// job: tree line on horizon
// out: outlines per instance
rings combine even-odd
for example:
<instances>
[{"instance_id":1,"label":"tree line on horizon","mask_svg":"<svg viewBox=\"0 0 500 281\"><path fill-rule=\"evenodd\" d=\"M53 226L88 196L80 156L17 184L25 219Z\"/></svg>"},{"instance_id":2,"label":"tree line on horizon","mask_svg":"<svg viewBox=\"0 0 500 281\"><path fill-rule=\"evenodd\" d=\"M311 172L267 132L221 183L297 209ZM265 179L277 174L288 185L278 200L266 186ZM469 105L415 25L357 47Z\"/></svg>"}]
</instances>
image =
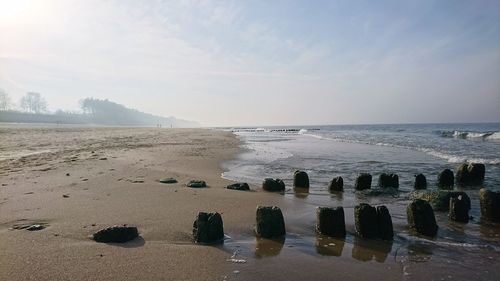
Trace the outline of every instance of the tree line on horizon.
<instances>
[{"instance_id":1,"label":"tree line on horizon","mask_svg":"<svg viewBox=\"0 0 500 281\"><path fill-rule=\"evenodd\" d=\"M34 113L38 114L47 112L47 104L46 100L42 97L40 93L32 92L28 92L19 100L19 105L22 111L29 113ZM13 104L9 96L6 91L0 89L0 111L12 110Z\"/></svg>"},{"instance_id":2,"label":"tree line on horizon","mask_svg":"<svg viewBox=\"0 0 500 281\"><path fill-rule=\"evenodd\" d=\"M85 124L119 125L124 126L154 126L177 127L199 127L198 123L190 121L177 119L173 117L164 117L142 112L105 99L87 98L80 100L81 113L77 113L58 110L54 113L50 113L47 108L47 103L41 94L33 92L28 92L20 99L19 104L21 111L12 109L12 103L7 93L0 88L0 122L30 122Z\"/></svg>"},{"instance_id":3,"label":"tree line on horizon","mask_svg":"<svg viewBox=\"0 0 500 281\"><path fill-rule=\"evenodd\" d=\"M162 117L132 109L120 104L104 99L86 98L80 101L80 105L84 115L90 116L96 123L103 124L122 125L122 124L139 126L144 125L156 125L169 126L173 125L175 118L171 117Z\"/></svg>"}]
</instances>

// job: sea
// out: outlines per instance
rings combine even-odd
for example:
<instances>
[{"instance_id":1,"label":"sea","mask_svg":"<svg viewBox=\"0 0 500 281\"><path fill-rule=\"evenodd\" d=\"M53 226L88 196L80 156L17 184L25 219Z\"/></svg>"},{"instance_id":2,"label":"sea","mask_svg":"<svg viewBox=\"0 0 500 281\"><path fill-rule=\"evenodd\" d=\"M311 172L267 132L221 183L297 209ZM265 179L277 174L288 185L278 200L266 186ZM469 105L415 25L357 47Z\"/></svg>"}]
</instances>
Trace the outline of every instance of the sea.
<instances>
[{"instance_id":1,"label":"sea","mask_svg":"<svg viewBox=\"0 0 500 281\"><path fill-rule=\"evenodd\" d=\"M291 229L279 251L264 256L290 255L296 248L320 257L336 257L358 262L373 262L401 268L402 280L419 279L426 276L426 272L444 272L437 280L473 279L478 280L497 280L500 271L492 268L498 268L500 256L500 226L482 221L478 195L478 189L482 187L500 192L500 123L474 123L470 124L397 124L363 125L295 126L221 128L237 135L241 142L242 149L239 155L223 164L223 177L231 180L251 183L259 190L264 178L280 178L286 183L286 191L280 195L289 207L284 212L287 229ZM454 170L462 163L483 163L486 167L485 183L479 187L463 188L456 185L455 189L465 191L471 198L470 222L465 224L449 221L447 212L435 212L439 229L437 237L422 237L408 228L406 210L413 187L415 175L422 173L427 177L428 189L437 189L437 174L444 169ZM360 203L387 206L392 216L395 234L394 241L389 244L360 240L355 233L354 207ZM318 206L344 207L348 234L345 239L335 240L315 234L315 211ZM399 190L377 188L378 176L382 173L395 173L399 175ZM307 171L310 179L310 187L308 191L293 190L293 173L297 170ZM373 177L371 191L354 191L355 179L359 173L370 173ZM328 188L329 182L338 175L344 179L344 192L330 192Z\"/></svg>"},{"instance_id":2,"label":"sea","mask_svg":"<svg viewBox=\"0 0 500 281\"><path fill-rule=\"evenodd\" d=\"M303 170L309 173L312 194L328 192L328 183L334 177L342 175L347 192L351 189L358 173L371 173L375 180L380 173L386 172L397 173L400 179L400 190L405 191L413 191L414 174L423 173L427 178L430 187L434 186L439 172L446 168L454 170L461 163L482 163L486 165L486 176L484 186L493 189L500 189L500 123L485 123L483 124L412 124L366 125L303 126L248 128L225 128L237 135L242 140L244 151L235 159L224 164L225 171L223 176L229 179L259 184L267 177L275 177L283 179L287 185L291 186L294 170Z\"/></svg>"}]
</instances>

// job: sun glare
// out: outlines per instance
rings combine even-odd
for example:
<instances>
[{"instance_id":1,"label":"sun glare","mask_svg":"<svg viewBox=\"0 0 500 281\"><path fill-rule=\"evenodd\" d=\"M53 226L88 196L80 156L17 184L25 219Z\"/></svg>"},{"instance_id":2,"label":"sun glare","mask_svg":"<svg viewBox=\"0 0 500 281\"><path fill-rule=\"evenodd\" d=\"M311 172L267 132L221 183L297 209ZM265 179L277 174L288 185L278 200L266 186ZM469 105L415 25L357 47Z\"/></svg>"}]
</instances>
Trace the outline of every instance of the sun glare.
<instances>
[{"instance_id":1,"label":"sun glare","mask_svg":"<svg viewBox=\"0 0 500 281\"><path fill-rule=\"evenodd\" d=\"M12 25L29 22L34 18L41 14L45 5L38 1L28 0L0 0L0 25Z\"/></svg>"}]
</instances>

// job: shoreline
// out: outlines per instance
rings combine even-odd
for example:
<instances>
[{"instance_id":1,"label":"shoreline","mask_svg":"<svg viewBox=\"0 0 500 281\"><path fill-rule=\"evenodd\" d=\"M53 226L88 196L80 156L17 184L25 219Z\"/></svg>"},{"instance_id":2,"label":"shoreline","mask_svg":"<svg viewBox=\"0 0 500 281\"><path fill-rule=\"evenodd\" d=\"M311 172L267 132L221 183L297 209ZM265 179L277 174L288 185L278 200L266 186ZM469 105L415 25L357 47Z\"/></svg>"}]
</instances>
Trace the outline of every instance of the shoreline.
<instances>
[{"instance_id":1,"label":"shoreline","mask_svg":"<svg viewBox=\"0 0 500 281\"><path fill-rule=\"evenodd\" d=\"M11 128L4 147L13 149L48 148L52 152L23 157L15 161L0 161L0 191L0 247L0 280L214 280L331 280L333 276L340 280L411 280L448 278L465 279L475 278L492 279L500 273L493 268L490 273L466 271L461 264L450 264L444 252L449 250L435 241L414 237L407 233L404 212L397 206L405 201L390 206L396 234L394 242L388 243L360 239L355 236L352 206L345 206L347 237L343 240L331 239L315 233L315 203L309 202L307 198L288 193L284 195L262 191L260 186L251 185L252 192L228 190L223 187L233 182L222 177L222 163L242 153L241 141L233 133L205 129L105 128L61 128L41 129ZM257 205L276 205L282 209L287 231L286 240L279 242L256 238L253 230L255 223L255 210ZM222 214L226 239L222 245L204 246L192 243L192 225L198 211L216 211ZM141 238L125 244L103 244L92 241L89 236L97 230L117 224L137 225ZM46 228L39 231L15 230L14 226L30 223L46 224ZM187 188L184 184L191 179L205 180L209 187L200 189ZM327 206L341 206L346 203L333 196L324 196L323 204ZM493 266L500 255L497 251L489 251L490 259L485 259L481 267ZM179 182L173 185L160 184L157 179L174 176ZM456 256L467 253L467 248L456 247ZM232 256L246 263L230 262ZM475 262L483 256L471 255ZM74 137L78 137L78 145L74 144Z\"/></svg>"},{"instance_id":2,"label":"shoreline","mask_svg":"<svg viewBox=\"0 0 500 281\"><path fill-rule=\"evenodd\" d=\"M440 230L435 238L421 237L408 228L406 206L412 201L407 197L413 190L413 174L409 175L409 171L397 170L405 175L400 179L404 187L393 194L389 193L374 195L382 191L374 186L369 192L355 192L353 188L354 176L360 170L348 169L342 173L332 172L328 174L344 177L347 189L341 194L328 192L328 180L306 163L301 162L300 156L307 158L312 156L298 152L298 156L294 156L268 164L264 161L253 158L259 156L241 155L233 164L234 171L229 178L257 183L259 178L270 176L282 178L288 187L281 199L287 203L282 207L287 231L286 239L277 252L272 254L273 258L258 265L280 268L285 271L290 270L278 263L295 263L302 261L301 267L310 274L294 271L292 280L307 279L330 280L331 276L325 275L325 268L335 268L343 272L335 272L340 280L444 280L448 279L461 280L475 279L488 280L495 280L500 273L496 270L491 270L492 261L498 259L500 246L497 226L479 223L480 216L478 191L473 189L464 190L472 199L471 222L466 225L450 221L447 212L435 212ZM394 240L388 243L379 240L361 239L357 237L354 219L354 207L360 203L369 203L375 206L385 205L390 211L395 233ZM347 235L345 239L333 239L315 234L316 213L315 206L344 207ZM298 193L290 188L293 180L292 172L297 169L312 170L310 175L311 187L307 193ZM365 143L332 143L334 152L344 151L350 154L357 150L365 151L368 146L372 150L386 150L396 151L400 148L369 146ZM259 242L247 237L247 243L256 245L254 249L246 248L247 257L253 254L258 258L265 254L259 253L262 247ZM295 154L299 148L318 144L309 139L304 139L301 147L296 145L300 138L296 138L296 143L287 142L289 148L296 148L285 152ZM375 175L388 171L377 166L365 171ZM247 147L253 141L258 143L264 139L250 140L241 136ZM256 155L268 150L259 147L254 147ZM353 272L365 272L367 277L353 276ZM251 170L252 163L265 168ZM262 278L269 275L252 275L247 276ZM279 275L271 275L277 279L287 280ZM432 177L430 189L433 189L434 180ZM432 169L437 174L440 169ZM278 139L273 134L272 139ZM491 173L489 183L491 188ZM269 165L275 166L269 169Z\"/></svg>"}]
</instances>

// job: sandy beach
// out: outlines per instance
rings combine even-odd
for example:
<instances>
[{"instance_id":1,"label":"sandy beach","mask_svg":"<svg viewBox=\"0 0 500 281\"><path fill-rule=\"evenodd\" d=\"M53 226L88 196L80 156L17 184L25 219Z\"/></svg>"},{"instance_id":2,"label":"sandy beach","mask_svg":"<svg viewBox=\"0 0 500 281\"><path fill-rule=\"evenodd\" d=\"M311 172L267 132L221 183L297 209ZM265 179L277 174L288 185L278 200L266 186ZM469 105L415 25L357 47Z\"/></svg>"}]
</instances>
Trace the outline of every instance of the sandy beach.
<instances>
[{"instance_id":1,"label":"sandy beach","mask_svg":"<svg viewBox=\"0 0 500 281\"><path fill-rule=\"evenodd\" d=\"M222 187L227 183L220 178L219 162L231 156L236 150L238 142L233 136L205 130L161 130L147 129L73 128L67 129L49 128L3 129L1 135L2 150L13 147L42 152L1 162L1 201L0 209L1 233L0 280L159 280L163 279L180 280L192 279L207 280L223 279L225 260L230 254L213 247L200 247L191 242L191 227L196 214L200 210L236 211L239 204L235 193L227 193ZM122 247L96 243L88 238L91 234L101 228L117 224L129 224L139 227L141 238ZM35 222L45 223L48 227L41 231L33 232L11 229L16 225ZM211 188L195 190L183 186L189 179L205 179ZM161 177L172 176L178 179L179 183L174 185L165 185L157 182Z\"/></svg>"},{"instance_id":2,"label":"sandy beach","mask_svg":"<svg viewBox=\"0 0 500 281\"><path fill-rule=\"evenodd\" d=\"M233 182L221 178L221 163L234 157L239 151L240 140L232 133L203 129L187 129L15 126L3 125L0 132L0 280L418 280L422 279L439 280L474 278L491 280L500 273L494 267L488 272L470 271L439 258L439 248L415 255L401 256L391 254L400 246L389 243L368 244L354 237L352 208L345 209L348 238L344 241L315 236L314 228L314 208L298 196L290 200L279 194L265 192L253 185L250 192L228 190L223 187ZM256 239L253 230L255 223L255 209L257 205L277 205L283 209L288 234L284 244ZM224 244L216 246L196 245L192 240L192 225L198 211L215 211L222 214L226 239ZM91 235L99 229L118 224L138 226L140 238L125 244L103 244L91 240ZM195 189L186 187L185 183L193 179L206 180L208 188ZM499 257L498 251L491 251L490 258L480 262L485 267L493 266ZM47 226L42 231L27 231L21 227L35 223ZM395 231L402 231L404 216L395 213ZM178 180L177 184L162 184L157 180L171 176ZM232 262L232 258L244 260L242 263ZM335 205L337 201L332 200L327 204ZM432 256L435 262L426 263Z\"/></svg>"},{"instance_id":3,"label":"sandy beach","mask_svg":"<svg viewBox=\"0 0 500 281\"><path fill-rule=\"evenodd\" d=\"M192 225L198 211L217 211L222 213L226 232L245 233L250 234L254 223L256 202L274 204L279 197L259 192L236 192L223 189L230 182L221 178L220 163L238 151L238 141L232 134L208 130L154 129L27 127L1 127L2 152L10 157L1 161L0 241L2 250L0 254L0 280L222 280L233 271L226 261L233 253L228 248L195 245L192 241ZM136 225L140 232L140 239L124 245L111 245L96 243L89 238L99 229L118 224ZM192 179L204 179L210 187L202 189L186 188L185 183ZM15 230L16 227L34 223L46 224L46 229L39 231ZM175 177L179 183L171 185L162 184L157 181L165 177Z\"/></svg>"}]
</instances>

